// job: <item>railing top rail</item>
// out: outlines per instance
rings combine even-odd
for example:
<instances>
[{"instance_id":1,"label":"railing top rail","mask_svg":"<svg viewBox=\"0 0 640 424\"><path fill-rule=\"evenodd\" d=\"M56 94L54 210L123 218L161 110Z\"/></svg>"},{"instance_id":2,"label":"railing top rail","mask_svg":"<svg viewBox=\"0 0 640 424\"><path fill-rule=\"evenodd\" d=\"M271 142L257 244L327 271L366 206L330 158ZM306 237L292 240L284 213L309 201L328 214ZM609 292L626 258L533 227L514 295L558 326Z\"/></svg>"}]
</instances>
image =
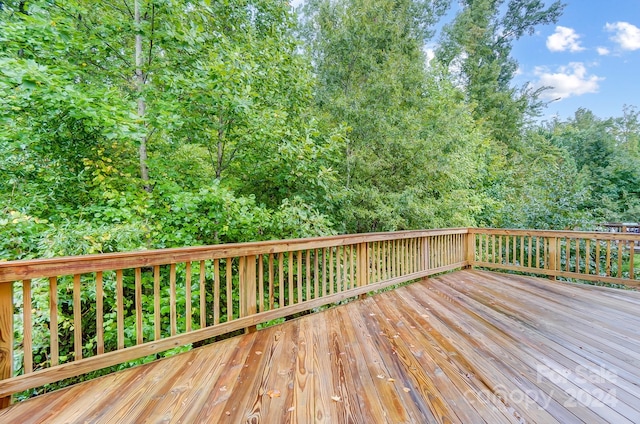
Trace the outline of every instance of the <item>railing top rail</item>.
<instances>
[{"instance_id":1,"label":"railing top rail","mask_svg":"<svg viewBox=\"0 0 640 424\"><path fill-rule=\"evenodd\" d=\"M594 231L590 232L582 231L556 230L539 230L517 229L474 228L469 228L470 233L497 235L522 235L529 236L552 237L585 238L604 240L619 240L640 241L640 234L634 233L608 232L600 232Z\"/></svg>"},{"instance_id":2,"label":"railing top rail","mask_svg":"<svg viewBox=\"0 0 640 424\"><path fill-rule=\"evenodd\" d=\"M86 255L0 262L0 283L54 276L79 274L112 270L154 266L181 262L275 253L355 244L360 243L451 234L468 234L469 228L451 228L447 229L419 230L328 236L323 237L239 243L191 247Z\"/></svg>"}]
</instances>

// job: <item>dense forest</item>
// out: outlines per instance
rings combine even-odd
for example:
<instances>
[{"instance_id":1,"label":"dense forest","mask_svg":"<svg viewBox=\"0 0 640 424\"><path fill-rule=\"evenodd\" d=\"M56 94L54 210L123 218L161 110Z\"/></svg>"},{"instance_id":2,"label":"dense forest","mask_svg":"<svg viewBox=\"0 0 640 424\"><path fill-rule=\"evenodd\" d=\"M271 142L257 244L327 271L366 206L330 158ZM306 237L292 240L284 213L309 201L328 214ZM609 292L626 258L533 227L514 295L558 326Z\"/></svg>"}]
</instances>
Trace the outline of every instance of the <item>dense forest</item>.
<instances>
[{"instance_id":1,"label":"dense forest","mask_svg":"<svg viewBox=\"0 0 640 424\"><path fill-rule=\"evenodd\" d=\"M562 14L563 4L530 0L463 0L460 12L448 22L449 0L309 0L296 11L284 0L183 1L179 0L126 0L98 3L82 0L4 0L0 8L0 260L184 246L330 234L475 225L524 228L591 228L601 221L636 220L640 217L640 125L638 109L627 105L622 116L602 118L583 108L569 119L541 122L541 91L514 85L517 64L510 53L514 43L540 26L555 23ZM427 62L425 45L437 43L436 57Z\"/></svg>"}]
</instances>

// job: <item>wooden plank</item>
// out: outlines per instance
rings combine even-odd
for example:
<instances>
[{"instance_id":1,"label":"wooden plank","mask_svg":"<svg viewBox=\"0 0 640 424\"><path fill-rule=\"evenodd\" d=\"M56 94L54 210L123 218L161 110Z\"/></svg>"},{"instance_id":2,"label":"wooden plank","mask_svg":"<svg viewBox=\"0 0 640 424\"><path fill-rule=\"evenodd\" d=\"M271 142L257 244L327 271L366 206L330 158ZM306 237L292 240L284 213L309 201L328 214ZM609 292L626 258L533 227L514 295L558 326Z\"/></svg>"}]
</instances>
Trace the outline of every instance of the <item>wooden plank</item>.
<instances>
[{"instance_id":1,"label":"wooden plank","mask_svg":"<svg viewBox=\"0 0 640 424\"><path fill-rule=\"evenodd\" d=\"M464 271L435 278L269 328L261 332L239 337L39 397L0 411L0 422L156 422L160 421L265 422L417 422L511 423L526 422L639 422L640 389L636 386L640 373L634 362L640 359L638 338L631 337L640 321L638 293L540 280L528 277L473 271ZM593 382L575 370L596 370L600 365L617 371L614 379ZM615 404L597 405L598 390L616 389ZM558 375L540 379L538 365ZM211 335L210 328L178 336L185 340L197 333ZM86 365L91 357L57 368L57 374L70 365ZM249 317L229 323L243 327L250 321ZM275 389L280 392L271 398L266 392ZM0 397L8 385L0 382ZM32 374L41 379L41 370Z\"/></svg>"},{"instance_id":2,"label":"wooden plank","mask_svg":"<svg viewBox=\"0 0 640 424\"><path fill-rule=\"evenodd\" d=\"M82 350L83 346L82 339L82 319L81 296L81 275L75 274L73 280L73 317L74 349L74 360L82 359Z\"/></svg>"},{"instance_id":3,"label":"wooden plank","mask_svg":"<svg viewBox=\"0 0 640 424\"><path fill-rule=\"evenodd\" d=\"M13 377L13 319L13 283L0 283L0 381ZM10 394L0 395L0 409L8 407L11 403L11 398Z\"/></svg>"},{"instance_id":4,"label":"wooden plank","mask_svg":"<svg viewBox=\"0 0 640 424\"><path fill-rule=\"evenodd\" d=\"M237 389L227 390L228 396L224 403L225 418L217 422L259 422L261 417L266 417L271 412L267 406L269 397L266 392L273 389L265 386L263 381L265 368L275 367L280 353L274 345L273 330L258 332L251 345L246 351L246 356L233 362L238 369L236 380ZM232 388L227 384L227 389ZM269 370L275 373L277 370Z\"/></svg>"},{"instance_id":5,"label":"wooden plank","mask_svg":"<svg viewBox=\"0 0 640 424\"><path fill-rule=\"evenodd\" d=\"M305 300L311 300L312 297L311 292L312 283L311 282L311 251L309 250L305 252L305 264L306 278L305 283L306 295Z\"/></svg>"},{"instance_id":6,"label":"wooden plank","mask_svg":"<svg viewBox=\"0 0 640 424\"><path fill-rule=\"evenodd\" d=\"M33 310L31 291L31 280L26 280L22 282L23 290L23 343L24 365L24 373L27 374L33 372L33 345L32 322L32 308ZM1 372L0 374L0 378L2 378Z\"/></svg>"},{"instance_id":7,"label":"wooden plank","mask_svg":"<svg viewBox=\"0 0 640 424\"><path fill-rule=\"evenodd\" d=\"M125 349L106 353L100 356L85 358L81 360L34 372L27 376L17 376L10 380L0 381L0 397L37 387L62 379L78 375L161 352L170 349L249 327L265 322L315 308L323 305L337 302L369 292L379 290L408 281L415 280L431 275L463 267L465 263L460 263L394 278L378 283L346 291L307 302L257 314L218 325L200 329L155 341L129 347Z\"/></svg>"}]
</instances>

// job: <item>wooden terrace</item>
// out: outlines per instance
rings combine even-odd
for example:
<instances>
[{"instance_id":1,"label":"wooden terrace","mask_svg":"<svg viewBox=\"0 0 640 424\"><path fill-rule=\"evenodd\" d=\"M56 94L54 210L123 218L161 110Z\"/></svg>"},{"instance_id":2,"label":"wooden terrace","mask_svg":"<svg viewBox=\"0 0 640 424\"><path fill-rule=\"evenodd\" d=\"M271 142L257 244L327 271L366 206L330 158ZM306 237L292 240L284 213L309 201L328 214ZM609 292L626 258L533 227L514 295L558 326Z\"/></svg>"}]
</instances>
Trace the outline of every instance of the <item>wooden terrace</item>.
<instances>
[{"instance_id":1,"label":"wooden terrace","mask_svg":"<svg viewBox=\"0 0 640 424\"><path fill-rule=\"evenodd\" d=\"M346 422L573 423L640 423L640 292L554 280L560 277L638 286L638 275L630 249L638 235L501 230L457 229L350 236L60 259L0 264L0 281L11 288L13 320L24 323L24 337L7 343L7 307L4 311L0 338L20 368L0 382L0 397L238 329L246 329L244 334L16 403L0 411L0 422L231 422ZM20 300L35 297L40 279L53 298L62 296L67 274L73 300L82 314L71 311L72 320L87 334L92 326L82 322L91 306L77 300L86 288L103 286L101 298L115 297L115 346L109 346L108 323L102 320L108 301L97 307L95 340L101 340L92 352L74 347L77 358L53 358L41 365L22 346L35 346L37 329L29 321L37 316ZM141 306L142 294L148 292L154 305L163 304L163 277L167 277L168 309ZM254 326L278 317L288 317L286 322L256 330ZM50 319L55 323L65 315L51 300ZM142 317L152 317L149 331L124 332L128 325L143 331ZM48 351L56 353L58 334L50 330ZM128 308L125 301L129 273L134 298ZM519 271L551 278L507 274L495 270ZM239 299L227 299L235 284L239 286ZM92 340L95 335L71 334L79 340ZM111 276L107 270L113 270L114 292L107 282ZM177 293L190 292L181 305ZM198 293L218 294L209 301ZM302 311L314 312L297 318L291 316ZM376 292L392 285L393 291Z\"/></svg>"}]
</instances>

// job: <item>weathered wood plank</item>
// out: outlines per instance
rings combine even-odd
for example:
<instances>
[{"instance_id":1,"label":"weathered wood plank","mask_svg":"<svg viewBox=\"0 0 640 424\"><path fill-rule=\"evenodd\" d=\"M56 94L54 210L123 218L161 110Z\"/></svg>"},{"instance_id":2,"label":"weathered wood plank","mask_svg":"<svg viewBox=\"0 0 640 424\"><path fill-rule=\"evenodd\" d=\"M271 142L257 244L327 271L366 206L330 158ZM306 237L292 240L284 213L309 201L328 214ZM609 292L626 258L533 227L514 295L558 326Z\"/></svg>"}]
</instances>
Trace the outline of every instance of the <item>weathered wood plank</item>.
<instances>
[{"instance_id":1,"label":"weathered wood plank","mask_svg":"<svg viewBox=\"0 0 640 424\"><path fill-rule=\"evenodd\" d=\"M640 422L640 352L640 293L480 271L465 271L444 275L262 330L35 398L0 411L0 422L326 422L484 422L497 423L536 422ZM252 317L245 317L229 323L244 329ZM611 371L611 375L597 375L599 366ZM613 397L598 404L600 395L610 393Z\"/></svg>"}]
</instances>

